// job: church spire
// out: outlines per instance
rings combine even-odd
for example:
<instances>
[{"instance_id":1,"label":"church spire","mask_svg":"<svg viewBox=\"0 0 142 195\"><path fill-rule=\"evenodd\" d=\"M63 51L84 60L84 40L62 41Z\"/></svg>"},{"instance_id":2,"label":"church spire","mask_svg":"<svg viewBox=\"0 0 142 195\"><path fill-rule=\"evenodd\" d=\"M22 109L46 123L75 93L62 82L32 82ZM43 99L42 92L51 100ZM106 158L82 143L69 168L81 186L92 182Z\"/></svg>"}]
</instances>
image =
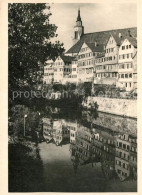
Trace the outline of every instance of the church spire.
<instances>
[{"instance_id":1,"label":"church spire","mask_svg":"<svg viewBox=\"0 0 142 195\"><path fill-rule=\"evenodd\" d=\"M77 21L81 21L80 12L80 7L78 10L78 14Z\"/></svg>"},{"instance_id":2,"label":"church spire","mask_svg":"<svg viewBox=\"0 0 142 195\"><path fill-rule=\"evenodd\" d=\"M84 33L84 27L83 27L81 18L80 13L80 7L78 10L78 14L76 22L76 25L74 27L74 36L73 41L74 45L78 40L80 40L81 37Z\"/></svg>"}]
</instances>

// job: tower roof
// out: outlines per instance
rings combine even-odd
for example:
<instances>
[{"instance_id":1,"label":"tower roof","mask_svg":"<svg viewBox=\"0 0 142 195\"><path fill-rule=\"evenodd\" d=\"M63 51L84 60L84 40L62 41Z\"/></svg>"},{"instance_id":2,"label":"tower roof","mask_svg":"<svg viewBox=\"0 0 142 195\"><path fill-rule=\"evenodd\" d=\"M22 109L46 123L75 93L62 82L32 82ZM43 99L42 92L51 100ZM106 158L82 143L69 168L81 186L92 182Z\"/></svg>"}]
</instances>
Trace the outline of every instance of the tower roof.
<instances>
[{"instance_id":1,"label":"tower roof","mask_svg":"<svg viewBox=\"0 0 142 195\"><path fill-rule=\"evenodd\" d=\"M81 21L80 11L80 7L78 10L78 14L77 21Z\"/></svg>"}]
</instances>

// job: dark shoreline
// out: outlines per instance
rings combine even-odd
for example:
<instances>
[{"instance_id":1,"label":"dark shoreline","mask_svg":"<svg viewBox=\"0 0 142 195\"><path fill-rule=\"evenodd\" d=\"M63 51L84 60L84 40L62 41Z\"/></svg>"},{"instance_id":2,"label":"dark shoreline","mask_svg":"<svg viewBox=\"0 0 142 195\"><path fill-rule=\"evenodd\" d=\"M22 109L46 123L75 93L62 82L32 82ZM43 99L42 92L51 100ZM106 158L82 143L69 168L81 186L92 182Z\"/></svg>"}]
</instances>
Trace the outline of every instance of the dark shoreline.
<instances>
[{"instance_id":1,"label":"dark shoreline","mask_svg":"<svg viewBox=\"0 0 142 195\"><path fill-rule=\"evenodd\" d=\"M42 162L40 158L38 146L33 142L30 142L30 146L25 142L22 143L17 143L15 144L9 143L8 148L8 157L9 165L8 163L9 175L9 181L8 182L9 186L8 191L11 192L35 192L44 190L43 170L43 166Z\"/></svg>"}]
</instances>

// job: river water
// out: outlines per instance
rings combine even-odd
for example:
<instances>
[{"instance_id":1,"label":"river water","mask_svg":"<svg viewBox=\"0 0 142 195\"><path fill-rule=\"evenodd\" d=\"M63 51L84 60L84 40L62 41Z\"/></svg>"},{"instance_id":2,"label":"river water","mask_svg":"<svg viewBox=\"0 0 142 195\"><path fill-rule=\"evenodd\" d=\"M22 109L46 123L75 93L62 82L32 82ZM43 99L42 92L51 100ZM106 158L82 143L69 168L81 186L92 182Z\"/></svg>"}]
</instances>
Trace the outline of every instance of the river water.
<instances>
[{"instance_id":1,"label":"river water","mask_svg":"<svg viewBox=\"0 0 142 195\"><path fill-rule=\"evenodd\" d=\"M60 108L48 106L35 106L32 108L25 108L17 112L21 114L14 115L14 129L18 133L21 126L21 132L23 135L23 117L26 113L27 117L25 120L25 133L28 138L31 132L35 132L35 129L39 129L40 135L40 143L38 143L38 154L43 165L37 168L37 164L32 167L29 165L31 168L29 173L30 179L25 182L25 179L22 180L26 187L21 187L24 186L20 182L19 178L21 178L22 167L17 167L21 172L16 172L14 171L16 167L9 169L12 171L13 175L18 174L16 185L21 185L20 191L28 191L27 186L34 186L37 188L31 187L30 191L51 192L137 192L137 120L134 118L129 118L98 112L70 108ZM12 188L15 184L11 183L14 179L9 177ZM17 187L15 186L12 191L16 191ZM10 165L15 166L11 160ZM37 174L32 174L34 169ZM17 158L19 159L20 154L17 154ZM25 165L21 163L24 161L22 159L20 164ZM28 160L24 159L26 163Z\"/></svg>"},{"instance_id":2,"label":"river water","mask_svg":"<svg viewBox=\"0 0 142 195\"><path fill-rule=\"evenodd\" d=\"M45 191L50 192L137 192L137 145L136 126L137 122L136 119L119 117L119 116L110 115L103 113L95 113L87 111L82 111L78 112L73 110L69 111L69 110L64 111L58 108L47 108L48 114L42 116L43 134L45 141L39 144L39 152L43 165L43 174Z\"/></svg>"}]
</instances>

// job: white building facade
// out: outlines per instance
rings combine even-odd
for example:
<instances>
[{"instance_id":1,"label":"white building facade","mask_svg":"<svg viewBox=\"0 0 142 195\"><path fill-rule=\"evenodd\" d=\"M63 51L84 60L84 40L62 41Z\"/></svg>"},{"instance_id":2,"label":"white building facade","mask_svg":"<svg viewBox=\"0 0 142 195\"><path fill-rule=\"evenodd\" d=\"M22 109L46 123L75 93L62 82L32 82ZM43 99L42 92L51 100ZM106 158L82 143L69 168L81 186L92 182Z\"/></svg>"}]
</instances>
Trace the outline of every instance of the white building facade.
<instances>
[{"instance_id":1,"label":"white building facade","mask_svg":"<svg viewBox=\"0 0 142 195\"><path fill-rule=\"evenodd\" d=\"M91 44L86 43L84 42L78 54L78 82L92 82L94 75L95 61L95 57L97 54L99 52L94 50L98 47L97 46L95 43Z\"/></svg>"},{"instance_id":2,"label":"white building facade","mask_svg":"<svg viewBox=\"0 0 142 195\"><path fill-rule=\"evenodd\" d=\"M118 51L119 47L118 44L113 36L111 35L107 43L105 47L104 45L104 52L97 56L95 62L96 72L96 76L95 83L98 84L116 85L116 83L118 79Z\"/></svg>"},{"instance_id":3,"label":"white building facade","mask_svg":"<svg viewBox=\"0 0 142 195\"><path fill-rule=\"evenodd\" d=\"M49 60L45 62L44 71L43 83L45 84L49 84L53 82L54 82L54 70L53 65L54 67L54 61L53 60Z\"/></svg>"},{"instance_id":4,"label":"white building facade","mask_svg":"<svg viewBox=\"0 0 142 195\"><path fill-rule=\"evenodd\" d=\"M132 43L130 38L130 41L129 38L126 38L123 42L119 49L119 71L118 69L119 77L117 86L121 88L123 88L127 91L131 91L137 88L137 54L137 49L136 40L132 39Z\"/></svg>"}]
</instances>

